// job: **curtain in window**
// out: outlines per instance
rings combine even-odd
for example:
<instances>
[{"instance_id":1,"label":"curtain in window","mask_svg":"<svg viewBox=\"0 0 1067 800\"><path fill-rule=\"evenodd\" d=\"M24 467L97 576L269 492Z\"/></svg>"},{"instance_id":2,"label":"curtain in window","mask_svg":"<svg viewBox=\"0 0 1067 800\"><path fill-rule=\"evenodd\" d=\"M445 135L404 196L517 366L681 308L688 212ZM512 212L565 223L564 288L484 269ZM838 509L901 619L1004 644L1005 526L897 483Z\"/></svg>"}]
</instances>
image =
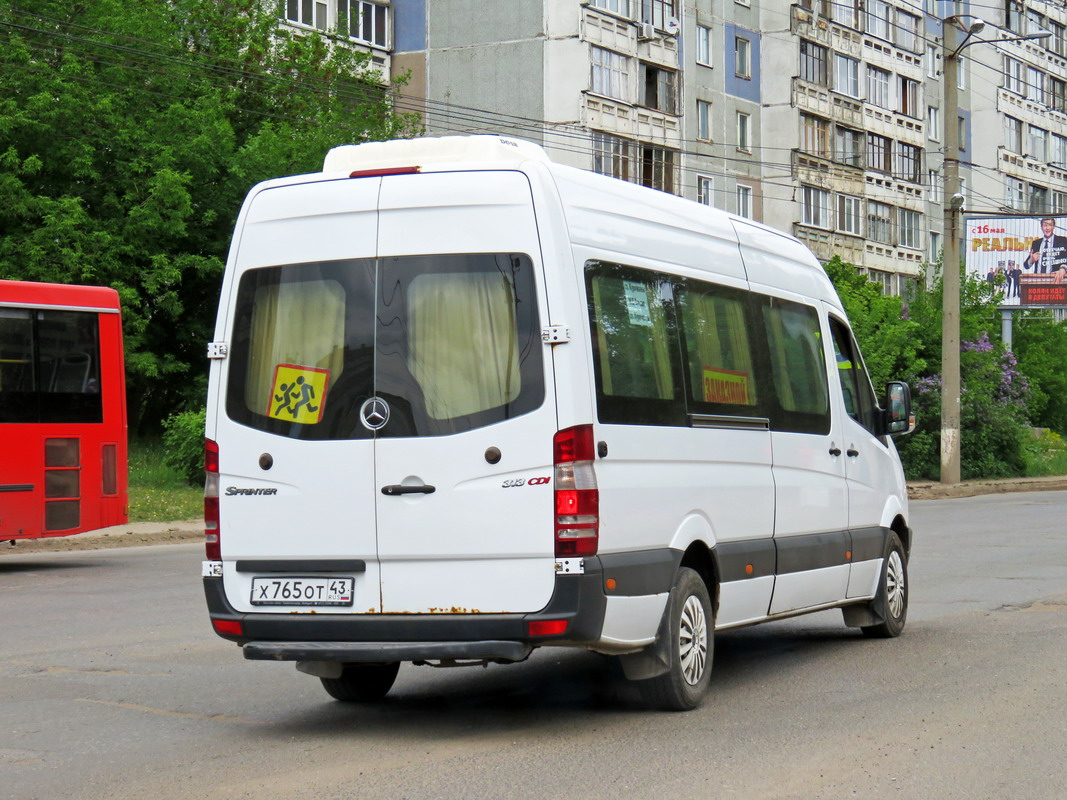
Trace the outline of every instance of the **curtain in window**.
<instances>
[{"instance_id":1,"label":"curtain in window","mask_svg":"<svg viewBox=\"0 0 1067 800\"><path fill-rule=\"evenodd\" d=\"M688 350L693 399L699 402L716 402L751 406L756 404L756 387L747 334L744 307L739 301L706 293L686 292L681 299L683 324Z\"/></svg>"},{"instance_id":2,"label":"curtain in window","mask_svg":"<svg viewBox=\"0 0 1067 800\"><path fill-rule=\"evenodd\" d=\"M248 408L260 414L269 414L276 367L284 364L328 370L327 396L330 386L340 377L343 360L345 294L340 284L332 280L292 282L260 287L256 290L251 326L251 341L248 378L246 382L245 401Z\"/></svg>"},{"instance_id":3,"label":"curtain in window","mask_svg":"<svg viewBox=\"0 0 1067 800\"><path fill-rule=\"evenodd\" d=\"M520 361L514 291L510 281L500 273L440 273L420 275L411 281L408 292L408 368L425 393L426 409L431 418L439 420L451 419L498 407L514 401L520 393Z\"/></svg>"}]
</instances>

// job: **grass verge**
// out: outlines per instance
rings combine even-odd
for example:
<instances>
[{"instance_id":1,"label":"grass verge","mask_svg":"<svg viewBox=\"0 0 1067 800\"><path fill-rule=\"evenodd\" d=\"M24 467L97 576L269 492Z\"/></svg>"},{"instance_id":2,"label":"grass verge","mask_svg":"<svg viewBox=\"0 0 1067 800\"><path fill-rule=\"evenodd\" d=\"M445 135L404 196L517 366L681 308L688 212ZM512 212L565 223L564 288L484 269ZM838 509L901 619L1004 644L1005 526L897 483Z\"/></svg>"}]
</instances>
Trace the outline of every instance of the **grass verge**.
<instances>
[{"instance_id":1,"label":"grass verge","mask_svg":"<svg viewBox=\"0 0 1067 800\"><path fill-rule=\"evenodd\" d=\"M203 511L203 490L201 486L190 486L176 470L166 464L164 460L164 447L160 439L130 439L129 444L129 494L131 522L167 522L201 518Z\"/></svg>"},{"instance_id":2,"label":"grass verge","mask_svg":"<svg viewBox=\"0 0 1067 800\"><path fill-rule=\"evenodd\" d=\"M1057 433L1050 431L1046 431L1026 445L1027 463L1027 477L1039 477L1067 475L1067 442Z\"/></svg>"}]
</instances>

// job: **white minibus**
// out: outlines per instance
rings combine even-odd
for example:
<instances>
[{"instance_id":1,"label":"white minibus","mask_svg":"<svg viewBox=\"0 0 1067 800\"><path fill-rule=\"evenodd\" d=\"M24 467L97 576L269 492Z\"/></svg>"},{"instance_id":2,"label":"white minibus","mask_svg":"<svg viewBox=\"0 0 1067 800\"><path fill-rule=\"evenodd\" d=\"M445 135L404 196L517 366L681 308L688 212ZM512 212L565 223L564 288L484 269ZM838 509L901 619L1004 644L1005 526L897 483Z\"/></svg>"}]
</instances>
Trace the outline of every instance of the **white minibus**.
<instances>
[{"instance_id":1,"label":"white minibus","mask_svg":"<svg viewBox=\"0 0 1067 800\"><path fill-rule=\"evenodd\" d=\"M204 586L213 627L251 659L292 660L340 701L373 701L389 692L402 662L440 666L521 662L538 646L580 647L616 658L653 707L682 710L697 707L708 689L716 631L837 607L847 625L879 638L899 635L907 615L910 532L904 476L890 435L910 430L910 395L902 382L875 393L836 293L816 258L792 236L683 198L551 162L539 145L481 134L335 147L319 173L267 181L251 189L240 213L224 277L211 357L207 423Z\"/></svg>"}]
</instances>

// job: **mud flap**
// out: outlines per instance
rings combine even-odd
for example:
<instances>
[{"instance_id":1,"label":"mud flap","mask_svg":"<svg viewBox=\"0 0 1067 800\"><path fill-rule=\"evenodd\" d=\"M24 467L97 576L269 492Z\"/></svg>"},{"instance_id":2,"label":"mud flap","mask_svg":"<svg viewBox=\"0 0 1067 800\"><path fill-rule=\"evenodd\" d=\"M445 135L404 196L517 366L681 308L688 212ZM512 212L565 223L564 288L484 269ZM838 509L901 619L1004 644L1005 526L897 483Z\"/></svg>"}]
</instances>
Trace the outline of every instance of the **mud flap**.
<instances>
[{"instance_id":1,"label":"mud flap","mask_svg":"<svg viewBox=\"0 0 1067 800\"><path fill-rule=\"evenodd\" d=\"M618 657L626 678L632 681L648 680L668 672L672 666L672 652L670 630L670 622L673 617L673 611L678 600L678 588L672 585L660 624L657 630L655 641L637 653L622 655Z\"/></svg>"}]
</instances>

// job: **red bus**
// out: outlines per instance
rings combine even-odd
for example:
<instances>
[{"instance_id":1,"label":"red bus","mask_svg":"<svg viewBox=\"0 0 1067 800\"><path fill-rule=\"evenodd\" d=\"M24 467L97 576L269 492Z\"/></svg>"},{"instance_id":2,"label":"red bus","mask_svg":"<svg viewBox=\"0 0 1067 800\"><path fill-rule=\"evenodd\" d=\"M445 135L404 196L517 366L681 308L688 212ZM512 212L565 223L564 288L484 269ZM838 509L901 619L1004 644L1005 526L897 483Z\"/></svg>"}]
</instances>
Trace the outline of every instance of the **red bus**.
<instances>
[{"instance_id":1,"label":"red bus","mask_svg":"<svg viewBox=\"0 0 1067 800\"><path fill-rule=\"evenodd\" d=\"M107 288L0 280L0 541L68 535L125 523L128 519L126 409L121 321L117 291Z\"/></svg>"}]
</instances>

